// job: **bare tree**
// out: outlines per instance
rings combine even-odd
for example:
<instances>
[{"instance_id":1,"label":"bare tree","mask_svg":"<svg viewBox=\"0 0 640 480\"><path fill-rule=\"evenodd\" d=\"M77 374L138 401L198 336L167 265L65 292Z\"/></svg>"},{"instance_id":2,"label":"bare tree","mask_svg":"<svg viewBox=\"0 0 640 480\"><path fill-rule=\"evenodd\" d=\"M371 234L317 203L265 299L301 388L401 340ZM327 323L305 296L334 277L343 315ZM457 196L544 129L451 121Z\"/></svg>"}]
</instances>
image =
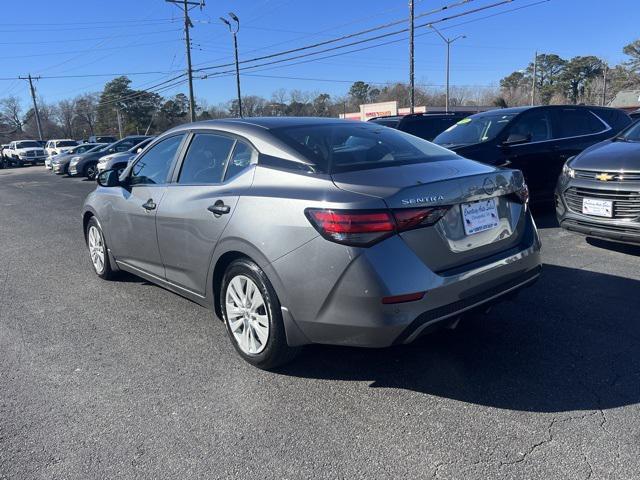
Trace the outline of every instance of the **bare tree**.
<instances>
[{"instance_id":1,"label":"bare tree","mask_svg":"<svg viewBox=\"0 0 640 480\"><path fill-rule=\"evenodd\" d=\"M84 132L88 131L89 135L94 135L96 131L94 131L97 120L98 95L94 93L95 94L85 94L78 97L74 100L75 104L75 110L76 118L81 126L84 127Z\"/></svg>"},{"instance_id":2,"label":"bare tree","mask_svg":"<svg viewBox=\"0 0 640 480\"><path fill-rule=\"evenodd\" d=\"M71 138L74 138L74 118L76 115L76 101L72 99L73 100L63 100L58 103L54 111L55 117L59 123L63 130L63 136Z\"/></svg>"},{"instance_id":3,"label":"bare tree","mask_svg":"<svg viewBox=\"0 0 640 480\"><path fill-rule=\"evenodd\" d=\"M21 133L23 124L22 119L22 108L19 97L14 96L10 96L0 100L0 118L2 122Z\"/></svg>"}]
</instances>

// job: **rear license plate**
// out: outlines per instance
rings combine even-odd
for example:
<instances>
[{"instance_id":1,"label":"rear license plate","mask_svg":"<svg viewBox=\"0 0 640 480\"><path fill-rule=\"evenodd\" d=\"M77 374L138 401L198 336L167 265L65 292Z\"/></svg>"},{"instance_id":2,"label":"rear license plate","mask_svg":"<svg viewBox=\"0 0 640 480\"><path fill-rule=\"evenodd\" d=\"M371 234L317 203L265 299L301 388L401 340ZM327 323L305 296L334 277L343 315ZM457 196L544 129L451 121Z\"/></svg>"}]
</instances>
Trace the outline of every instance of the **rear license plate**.
<instances>
[{"instance_id":1,"label":"rear license plate","mask_svg":"<svg viewBox=\"0 0 640 480\"><path fill-rule=\"evenodd\" d=\"M612 211L613 203L611 200L604 200L588 198L583 198L582 213L587 215L591 215L611 218L613 215Z\"/></svg>"},{"instance_id":2,"label":"rear license plate","mask_svg":"<svg viewBox=\"0 0 640 480\"><path fill-rule=\"evenodd\" d=\"M466 235L471 235L498 227L499 223L499 219L495 199L490 199L469 203L465 203L461 204L461 208L463 219L464 227Z\"/></svg>"}]
</instances>

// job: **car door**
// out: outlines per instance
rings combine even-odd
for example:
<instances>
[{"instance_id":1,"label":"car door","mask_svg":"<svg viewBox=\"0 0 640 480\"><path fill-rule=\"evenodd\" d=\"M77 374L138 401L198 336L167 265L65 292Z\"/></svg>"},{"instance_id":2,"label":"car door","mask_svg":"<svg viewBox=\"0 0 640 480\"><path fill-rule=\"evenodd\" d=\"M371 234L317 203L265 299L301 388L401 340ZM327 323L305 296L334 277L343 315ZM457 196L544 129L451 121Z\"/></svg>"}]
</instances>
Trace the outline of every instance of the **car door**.
<instances>
[{"instance_id":1,"label":"car door","mask_svg":"<svg viewBox=\"0 0 640 480\"><path fill-rule=\"evenodd\" d=\"M192 137L181 165L174 173L174 180L167 188L164 199L158 210L157 218L158 240L167 280L204 298L208 272L214 248L233 213L242 191L251 185L254 170L250 167L257 162L257 152L247 141L224 133L196 132Z\"/></svg>"},{"instance_id":2,"label":"car door","mask_svg":"<svg viewBox=\"0 0 640 480\"><path fill-rule=\"evenodd\" d=\"M607 138L606 132L612 130L610 126L587 108L571 107L562 107L555 110L555 122L557 126L558 138L554 143L554 150L557 156L560 167L557 171L559 176L562 166L567 159L578 154L590 146L598 142Z\"/></svg>"},{"instance_id":3,"label":"car door","mask_svg":"<svg viewBox=\"0 0 640 480\"><path fill-rule=\"evenodd\" d=\"M156 214L165 194L168 179L185 135L178 134L163 139L151 147L143 156L139 158L129 171L123 187L114 190L110 203L110 214L106 228L108 232L110 247L118 262L158 277L164 279L164 270L158 246L156 228Z\"/></svg>"},{"instance_id":4,"label":"car door","mask_svg":"<svg viewBox=\"0 0 640 480\"><path fill-rule=\"evenodd\" d=\"M508 167L518 169L522 171L533 196L540 198L552 194L557 176L553 177L551 173L554 161L553 156L552 142L554 134L552 117L548 108L537 108L530 111L524 112L511 123L504 133L504 142L502 148ZM511 139L518 139L515 143L511 143Z\"/></svg>"}]
</instances>

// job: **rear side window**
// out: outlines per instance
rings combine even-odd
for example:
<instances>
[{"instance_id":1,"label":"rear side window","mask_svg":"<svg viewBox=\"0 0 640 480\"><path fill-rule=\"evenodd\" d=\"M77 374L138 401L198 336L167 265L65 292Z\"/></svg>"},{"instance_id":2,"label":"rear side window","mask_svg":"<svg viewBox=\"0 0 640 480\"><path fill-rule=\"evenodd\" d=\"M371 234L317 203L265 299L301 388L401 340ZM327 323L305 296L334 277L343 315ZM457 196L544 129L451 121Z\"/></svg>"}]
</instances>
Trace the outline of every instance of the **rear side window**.
<instances>
[{"instance_id":1,"label":"rear side window","mask_svg":"<svg viewBox=\"0 0 640 480\"><path fill-rule=\"evenodd\" d=\"M594 134L604 131L607 127L594 115L589 110L583 109L562 109L559 113L560 136L563 138Z\"/></svg>"},{"instance_id":2,"label":"rear side window","mask_svg":"<svg viewBox=\"0 0 640 480\"><path fill-rule=\"evenodd\" d=\"M552 123L550 115L547 110L533 110L535 111L525 113L515 120L509 131L509 135L522 135L528 137L530 142L536 142L548 140L554 138L552 131Z\"/></svg>"},{"instance_id":3,"label":"rear side window","mask_svg":"<svg viewBox=\"0 0 640 480\"><path fill-rule=\"evenodd\" d=\"M234 143L233 139L225 136L213 134L196 134L193 139L190 145L182 165L181 171L178 180L178 184L214 184L222 182L226 162L228 158Z\"/></svg>"},{"instance_id":4,"label":"rear side window","mask_svg":"<svg viewBox=\"0 0 640 480\"><path fill-rule=\"evenodd\" d=\"M257 153L251 146L244 142L237 141L227 167L225 175L225 181L234 177L243 171L251 164L253 160L257 158Z\"/></svg>"},{"instance_id":5,"label":"rear side window","mask_svg":"<svg viewBox=\"0 0 640 480\"><path fill-rule=\"evenodd\" d=\"M176 135L161 141L152 147L136 162L131 171L130 182L131 185L151 184L162 184L166 183L169 170L183 138L183 135Z\"/></svg>"},{"instance_id":6,"label":"rear side window","mask_svg":"<svg viewBox=\"0 0 640 480\"><path fill-rule=\"evenodd\" d=\"M79 144L75 141L62 141L58 142L58 147L64 147L75 146Z\"/></svg>"},{"instance_id":7,"label":"rear side window","mask_svg":"<svg viewBox=\"0 0 640 480\"><path fill-rule=\"evenodd\" d=\"M460 120L460 117L449 116L451 117L433 118L429 118L429 117L402 122L400 126L401 130L429 141L433 140L435 137Z\"/></svg>"}]
</instances>

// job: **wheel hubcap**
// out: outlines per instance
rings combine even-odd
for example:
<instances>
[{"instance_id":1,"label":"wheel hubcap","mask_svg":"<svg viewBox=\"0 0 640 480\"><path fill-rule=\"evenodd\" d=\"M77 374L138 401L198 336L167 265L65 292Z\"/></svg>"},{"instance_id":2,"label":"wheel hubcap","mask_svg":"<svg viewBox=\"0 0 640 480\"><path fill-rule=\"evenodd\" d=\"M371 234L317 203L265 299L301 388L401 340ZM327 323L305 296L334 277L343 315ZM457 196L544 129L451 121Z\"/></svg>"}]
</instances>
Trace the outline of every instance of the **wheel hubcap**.
<instances>
[{"instance_id":1,"label":"wheel hubcap","mask_svg":"<svg viewBox=\"0 0 640 480\"><path fill-rule=\"evenodd\" d=\"M104 246L99 230L95 226L91 226L88 233L88 238L89 248L91 259L95 269L97 273L102 273L104 266L104 261L105 257Z\"/></svg>"},{"instance_id":2,"label":"wheel hubcap","mask_svg":"<svg viewBox=\"0 0 640 480\"><path fill-rule=\"evenodd\" d=\"M226 315L229 327L240 349L247 354L257 354L263 351L266 346L269 336L269 321L265 302L260 290L254 281L243 275L237 275L228 284L225 296Z\"/></svg>"}]
</instances>

